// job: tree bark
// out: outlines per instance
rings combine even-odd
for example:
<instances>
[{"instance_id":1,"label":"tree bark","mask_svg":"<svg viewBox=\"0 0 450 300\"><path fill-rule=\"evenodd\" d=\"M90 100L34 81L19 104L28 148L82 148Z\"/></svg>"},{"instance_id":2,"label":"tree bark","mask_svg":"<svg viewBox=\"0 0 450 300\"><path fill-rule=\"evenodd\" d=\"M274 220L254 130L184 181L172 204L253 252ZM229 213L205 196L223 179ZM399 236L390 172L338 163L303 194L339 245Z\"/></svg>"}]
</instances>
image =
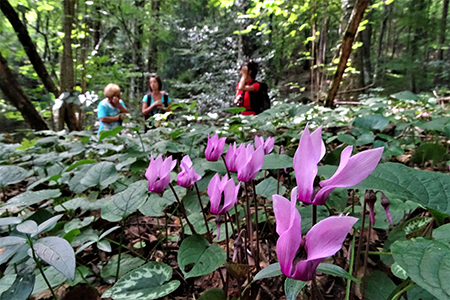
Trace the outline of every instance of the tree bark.
<instances>
[{"instance_id":1,"label":"tree bark","mask_svg":"<svg viewBox=\"0 0 450 300\"><path fill-rule=\"evenodd\" d=\"M25 120L30 126L33 130L49 130L47 125L41 116L36 110L34 106L31 101L25 93L14 75L8 65L6 59L2 56L0 51L0 87L5 97L22 115Z\"/></svg>"},{"instance_id":2,"label":"tree bark","mask_svg":"<svg viewBox=\"0 0 450 300\"><path fill-rule=\"evenodd\" d=\"M392 9L392 5L394 4L390 3L392 4L386 5L384 3L383 10L383 15L380 27L380 33L378 42L377 53L377 57L375 62L375 66L373 82L377 83L376 82L383 77L383 70L382 72L380 66L383 62L382 55L384 37L386 31L388 18ZM386 45L389 46L389 41L387 41ZM389 37L389 31L388 33L388 39Z\"/></svg>"},{"instance_id":3,"label":"tree bark","mask_svg":"<svg viewBox=\"0 0 450 300\"><path fill-rule=\"evenodd\" d=\"M74 69L72 47L72 41L71 37L73 24L73 20L75 8L75 0L64 0L63 3L64 9L63 28L64 32L63 45L63 51L60 69L61 75L61 90L69 93L69 97L73 96L74 80ZM75 114L77 109L75 103L69 103L65 100L69 98L65 96L64 102L60 110L59 123L59 129L62 130L64 126L64 122L66 123L70 131L75 131L80 130L79 124Z\"/></svg>"},{"instance_id":4,"label":"tree bark","mask_svg":"<svg viewBox=\"0 0 450 300\"><path fill-rule=\"evenodd\" d=\"M158 69L157 65L158 49L157 47L158 43L158 38L157 40L158 35L155 29L155 26L151 26L150 31L151 31L150 38L148 56L147 67L147 71L150 73L156 73ZM154 22L157 23L159 18L160 5L160 1L158 0L151 0L152 14L152 19L154 19ZM148 81L147 84L148 86Z\"/></svg>"},{"instance_id":5,"label":"tree bark","mask_svg":"<svg viewBox=\"0 0 450 300\"><path fill-rule=\"evenodd\" d=\"M325 103L325 107L334 107L334 100L339 88L340 83L342 79L348 60L352 50L352 46L360 23L370 0L358 0L355 7L354 11L353 16L344 36L340 51L341 55L335 75Z\"/></svg>"},{"instance_id":6,"label":"tree bark","mask_svg":"<svg viewBox=\"0 0 450 300\"><path fill-rule=\"evenodd\" d=\"M444 0L443 3L442 17L440 21L440 30L439 34L438 45L439 49L437 51L436 55L436 59L440 61L441 64L444 59L444 52L443 48L445 43L446 32L446 28L448 12L449 4L449 0ZM443 66L439 65L436 71L436 76L435 74L434 82L435 84L439 84L441 80L440 79L441 74L440 74L442 71L442 67Z\"/></svg>"},{"instance_id":7,"label":"tree bark","mask_svg":"<svg viewBox=\"0 0 450 300\"><path fill-rule=\"evenodd\" d=\"M26 27L21 21L17 13L7 0L0 0L0 8L4 15L6 16L13 27L29 59L39 77L43 83L45 88L52 93L57 97L60 95L59 91L48 72L41 58L36 49L36 47L30 37Z\"/></svg>"}]
</instances>

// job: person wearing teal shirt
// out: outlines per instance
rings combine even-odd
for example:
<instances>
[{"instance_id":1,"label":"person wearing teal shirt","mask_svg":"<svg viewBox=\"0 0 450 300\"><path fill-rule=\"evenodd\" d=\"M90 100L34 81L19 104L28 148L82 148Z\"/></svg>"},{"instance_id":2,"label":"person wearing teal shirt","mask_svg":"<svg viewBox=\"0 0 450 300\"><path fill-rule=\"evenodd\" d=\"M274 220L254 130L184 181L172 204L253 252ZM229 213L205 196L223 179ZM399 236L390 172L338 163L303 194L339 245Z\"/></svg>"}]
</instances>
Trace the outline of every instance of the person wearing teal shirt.
<instances>
[{"instance_id":1,"label":"person wearing teal shirt","mask_svg":"<svg viewBox=\"0 0 450 300\"><path fill-rule=\"evenodd\" d=\"M121 99L120 100L121 95L119 86L111 83L106 86L104 90L104 94L106 98L102 100L99 104L97 108L97 115L100 122L99 131L106 130L110 130L120 125L123 120L123 114L130 113Z\"/></svg>"},{"instance_id":2,"label":"person wearing teal shirt","mask_svg":"<svg viewBox=\"0 0 450 300\"><path fill-rule=\"evenodd\" d=\"M162 82L159 76L155 75L150 77L149 84L150 92L143 97L142 102L143 102L142 109L142 115L147 119L152 116L158 113L164 113L170 110L170 106L171 100L167 93L161 90L162 86Z\"/></svg>"}]
</instances>

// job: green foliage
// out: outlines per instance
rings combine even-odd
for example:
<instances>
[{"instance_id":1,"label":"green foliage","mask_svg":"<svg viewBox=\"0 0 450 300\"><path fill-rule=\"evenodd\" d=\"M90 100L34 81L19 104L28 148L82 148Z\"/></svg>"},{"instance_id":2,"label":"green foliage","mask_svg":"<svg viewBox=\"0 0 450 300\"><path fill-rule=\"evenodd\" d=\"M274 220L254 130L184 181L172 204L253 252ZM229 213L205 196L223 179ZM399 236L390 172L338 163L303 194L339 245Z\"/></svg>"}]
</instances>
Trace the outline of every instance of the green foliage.
<instances>
[{"instance_id":1,"label":"green foliage","mask_svg":"<svg viewBox=\"0 0 450 300\"><path fill-rule=\"evenodd\" d=\"M102 298L107 298L109 297L115 300L122 300L136 298L146 300L157 299L169 294L178 288L180 282L176 280L170 281L172 274L172 268L166 264L155 262L150 262L128 273L124 276L110 289L105 292L102 296Z\"/></svg>"}]
</instances>

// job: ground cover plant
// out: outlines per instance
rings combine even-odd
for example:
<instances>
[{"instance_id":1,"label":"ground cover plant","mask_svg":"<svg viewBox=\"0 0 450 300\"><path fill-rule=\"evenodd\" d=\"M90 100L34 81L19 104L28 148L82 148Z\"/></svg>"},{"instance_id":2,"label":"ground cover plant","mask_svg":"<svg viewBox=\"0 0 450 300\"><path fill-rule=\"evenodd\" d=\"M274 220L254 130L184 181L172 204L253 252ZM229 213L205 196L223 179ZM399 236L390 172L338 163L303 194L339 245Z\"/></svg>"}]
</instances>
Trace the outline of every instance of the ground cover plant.
<instances>
[{"instance_id":1,"label":"ground cover plant","mask_svg":"<svg viewBox=\"0 0 450 300\"><path fill-rule=\"evenodd\" d=\"M269 110L256 117L244 118L227 111L214 115L203 116L195 111L195 105L178 105L173 114L157 128L146 133L132 124L96 134L89 131L71 132L40 131L29 136L19 144L8 142L9 137L3 134L0 148L1 228L1 299L53 298L68 299L85 292L87 298L138 299L321 299L450 299L450 292L446 277L450 252L448 230L449 201L448 170L448 145L441 142L448 138L448 113L428 95L399 93L386 98L372 94L361 99L361 106L331 109L278 102Z\"/></svg>"}]
</instances>

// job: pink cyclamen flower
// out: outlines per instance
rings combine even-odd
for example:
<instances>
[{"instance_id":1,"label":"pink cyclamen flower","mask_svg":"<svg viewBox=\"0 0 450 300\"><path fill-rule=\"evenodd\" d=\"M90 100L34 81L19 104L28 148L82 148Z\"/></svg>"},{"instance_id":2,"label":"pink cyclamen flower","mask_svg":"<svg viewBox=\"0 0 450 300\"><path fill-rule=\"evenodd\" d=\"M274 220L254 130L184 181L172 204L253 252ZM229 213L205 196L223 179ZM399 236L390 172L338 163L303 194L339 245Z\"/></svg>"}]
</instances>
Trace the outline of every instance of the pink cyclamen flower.
<instances>
[{"instance_id":1,"label":"pink cyclamen flower","mask_svg":"<svg viewBox=\"0 0 450 300\"><path fill-rule=\"evenodd\" d=\"M235 144L229 146L228 150L225 156L225 160L227 168L229 172L237 172L236 162L236 158L241 150L246 147L244 146L246 145L242 144L237 148L236 147L236 142L233 143Z\"/></svg>"},{"instance_id":2,"label":"pink cyclamen flower","mask_svg":"<svg viewBox=\"0 0 450 300\"><path fill-rule=\"evenodd\" d=\"M321 189L315 195L314 186L314 182L318 169L317 165L325 154L325 146L321 138L321 126L310 135L307 125L301 139L299 145L294 157L293 167L296 175L296 179L298 187L298 200L302 201L309 204L320 205L324 205L329 194L337 187L350 187L358 184L364 180L376 167L383 153L383 147L364 151L351 157L353 146L348 146L342 151L340 163L338 168L334 175L329 179L320 182Z\"/></svg>"},{"instance_id":3,"label":"pink cyclamen flower","mask_svg":"<svg viewBox=\"0 0 450 300\"><path fill-rule=\"evenodd\" d=\"M291 194L291 201L279 195L273 195L273 204L276 221L276 230L280 237L277 242L276 250L282 273L289 277L297 280L306 281L312 280L319 264L325 258L333 255L340 250L345 239L357 219L353 217L329 217L319 222L312 227L305 237L301 237L301 217L296 207L296 198L297 192L295 187Z\"/></svg>"},{"instance_id":4,"label":"pink cyclamen flower","mask_svg":"<svg viewBox=\"0 0 450 300\"><path fill-rule=\"evenodd\" d=\"M187 154L186 157L185 155L181 161L180 166L180 167L182 171L177 175L177 184L181 186L187 188L189 188L202 177L198 174L196 174L194 168L192 168L192 162L189 156Z\"/></svg>"},{"instance_id":5,"label":"pink cyclamen flower","mask_svg":"<svg viewBox=\"0 0 450 300\"><path fill-rule=\"evenodd\" d=\"M255 136L254 145L255 143L255 148L257 148L262 145L264 148L264 152L266 155L273 151L274 145L274 137L268 137L265 142L263 137Z\"/></svg>"},{"instance_id":6,"label":"pink cyclamen flower","mask_svg":"<svg viewBox=\"0 0 450 300\"><path fill-rule=\"evenodd\" d=\"M236 186L233 179L228 179L228 175L225 175L221 181L219 174L216 174L211 180L208 186L207 192L210 198L211 207L210 210L213 213L217 215L222 215L226 213L237 201L237 197L239 190L239 184Z\"/></svg>"},{"instance_id":7,"label":"pink cyclamen flower","mask_svg":"<svg viewBox=\"0 0 450 300\"><path fill-rule=\"evenodd\" d=\"M218 134L217 134L212 137L210 139L208 134L208 137L207 146L205 150L205 156L208 161L217 161L221 155L223 151L226 139L226 137L219 138Z\"/></svg>"},{"instance_id":8,"label":"pink cyclamen flower","mask_svg":"<svg viewBox=\"0 0 450 300\"><path fill-rule=\"evenodd\" d=\"M170 173L174 168L177 162L171 159L173 158L170 156L163 160L162 155L158 156L156 160L154 159L152 154L150 163L145 175L149 182L148 190L154 192L159 193L163 192L170 182Z\"/></svg>"},{"instance_id":9,"label":"pink cyclamen flower","mask_svg":"<svg viewBox=\"0 0 450 300\"><path fill-rule=\"evenodd\" d=\"M264 151L263 146L258 147L255 151L253 145L247 145L247 147L242 148L239 152L236 158L236 162L237 174L238 174L237 179L244 182L249 182L253 180L256 176L257 172L262 168L264 161Z\"/></svg>"}]
</instances>

